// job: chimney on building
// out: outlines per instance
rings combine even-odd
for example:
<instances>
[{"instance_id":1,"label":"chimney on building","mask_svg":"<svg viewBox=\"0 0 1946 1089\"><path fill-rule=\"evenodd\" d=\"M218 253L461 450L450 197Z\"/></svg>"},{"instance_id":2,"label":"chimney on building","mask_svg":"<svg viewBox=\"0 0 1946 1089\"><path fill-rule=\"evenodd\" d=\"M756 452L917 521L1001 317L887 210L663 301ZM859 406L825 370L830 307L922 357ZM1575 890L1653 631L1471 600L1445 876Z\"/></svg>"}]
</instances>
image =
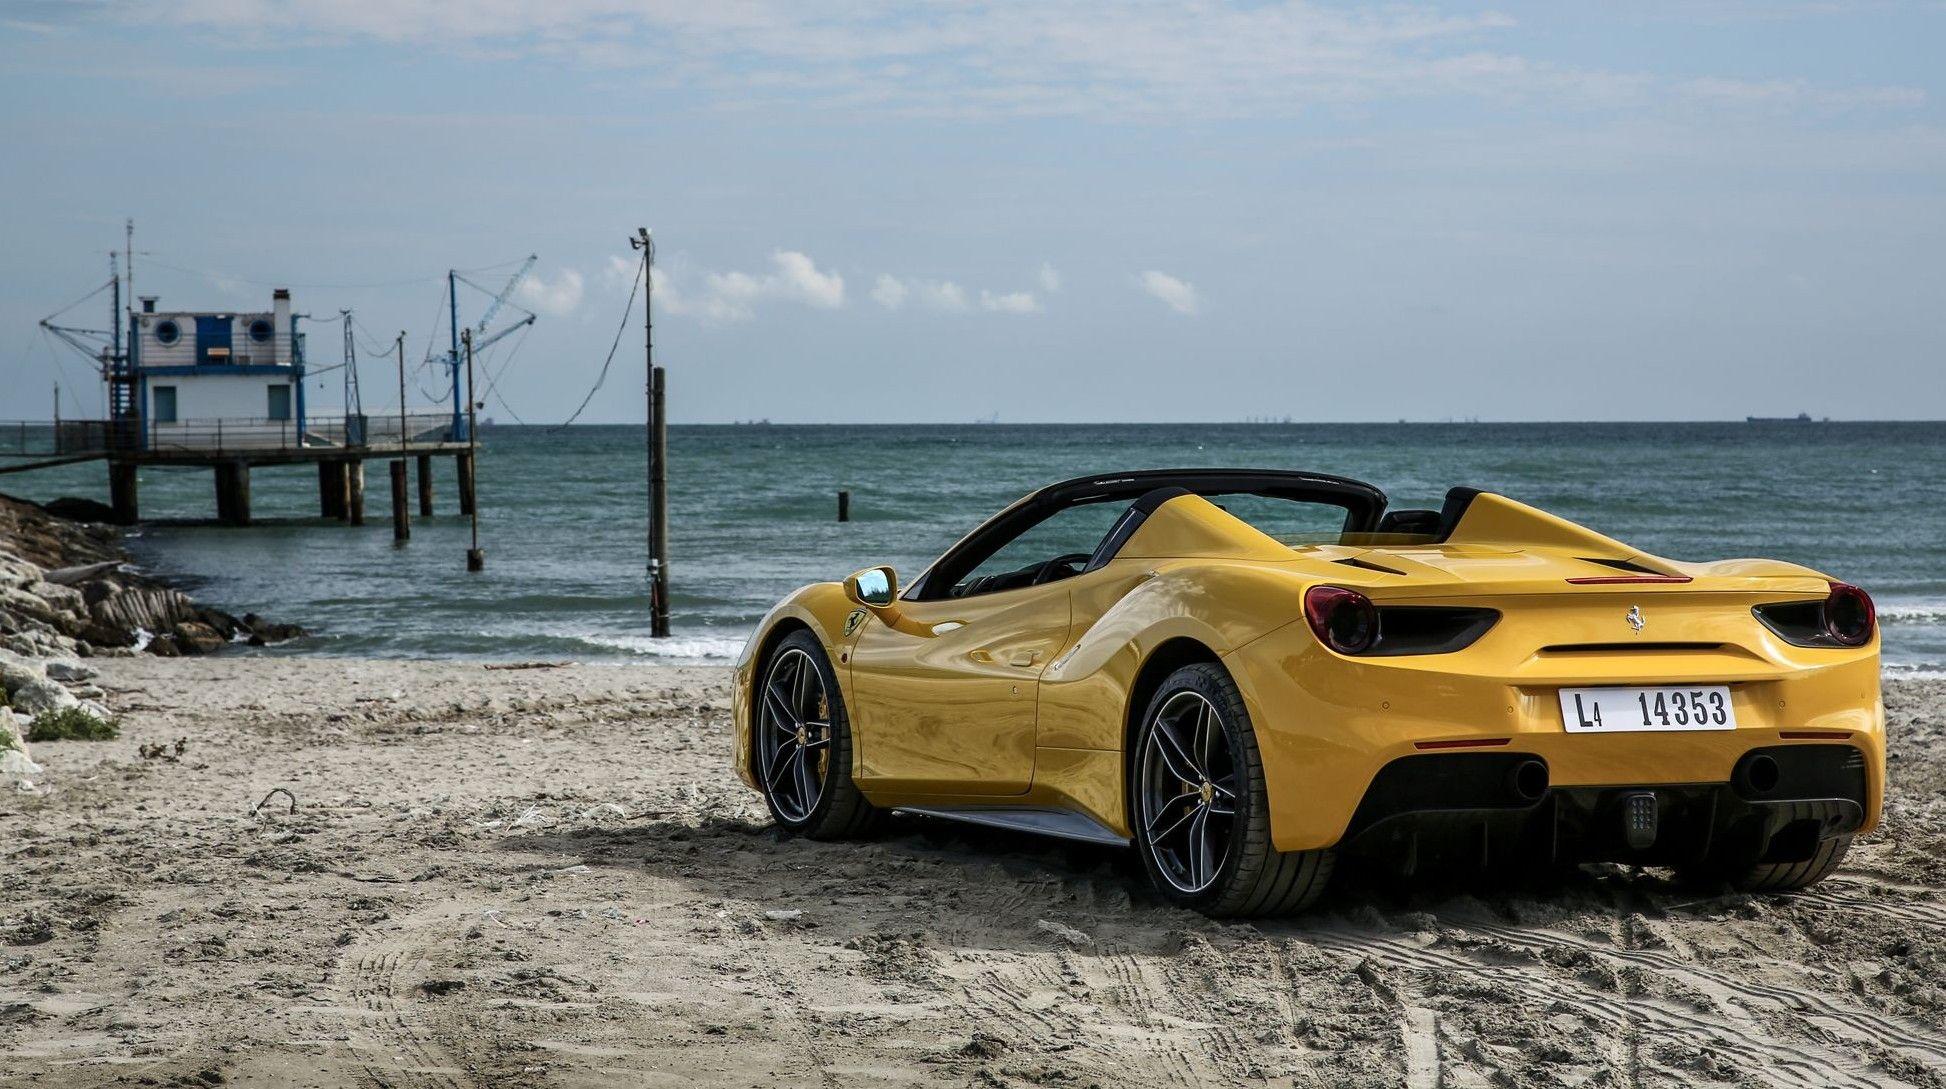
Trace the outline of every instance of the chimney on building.
<instances>
[{"instance_id":1,"label":"chimney on building","mask_svg":"<svg viewBox=\"0 0 1946 1089\"><path fill-rule=\"evenodd\" d=\"M284 288L276 288L273 293L273 333L274 355L277 366L290 365L293 361L294 328L291 310L290 291Z\"/></svg>"}]
</instances>

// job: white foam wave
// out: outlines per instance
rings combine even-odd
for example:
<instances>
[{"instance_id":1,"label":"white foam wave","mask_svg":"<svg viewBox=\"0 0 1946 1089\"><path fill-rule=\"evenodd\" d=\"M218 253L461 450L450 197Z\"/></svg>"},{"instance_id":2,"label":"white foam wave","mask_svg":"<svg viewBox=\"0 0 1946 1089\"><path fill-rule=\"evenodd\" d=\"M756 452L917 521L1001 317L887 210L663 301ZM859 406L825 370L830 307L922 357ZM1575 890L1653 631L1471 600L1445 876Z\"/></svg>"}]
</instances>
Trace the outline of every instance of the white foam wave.
<instances>
[{"instance_id":1,"label":"white foam wave","mask_svg":"<svg viewBox=\"0 0 1946 1089\"><path fill-rule=\"evenodd\" d=\"M1885 677L1897 679L1918 679L1927 680L1946 679L1946 668L1938 663L1888 663L1882 666L1882 672Z\"/></svg>"},{"instance_id":2,"label":"white foam wave","mask_svg":"<svg viewBox=\"0 0 1946 1089\"><path fill-rule=\"evenodd\" d=\"M1946 602L1881 603L1876 604L1876 613L1881 622L1902 624L1909 623L1946 623Z\"/></svg>"},{"instance_id":3,"label":"white foam wave","mask_svg":"<svg viewBox=\"0 0 1946 1089\"><path fill-rule=\"evenodd\" d=\"M740 654L747 641L747 636L675 636L659 639L644 635L621 635L581 633L574 637L591 645L620 650L651 657L693 660L732 661Z\"/></svg>"}]
</instances>

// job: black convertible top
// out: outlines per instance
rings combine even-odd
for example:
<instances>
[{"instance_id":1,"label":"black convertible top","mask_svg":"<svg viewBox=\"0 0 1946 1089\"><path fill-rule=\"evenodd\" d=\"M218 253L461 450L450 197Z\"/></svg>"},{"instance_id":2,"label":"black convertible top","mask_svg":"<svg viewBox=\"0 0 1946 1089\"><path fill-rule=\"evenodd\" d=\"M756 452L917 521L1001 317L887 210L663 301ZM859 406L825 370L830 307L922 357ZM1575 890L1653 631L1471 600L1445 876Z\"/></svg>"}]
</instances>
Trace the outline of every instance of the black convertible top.
<instances>
[{"instance_id":1,"label":"black convertible top","mask_svg":"<svg viewBox=\"0 0 1946 1089\"><path fill-rule=\"evenodd\" d=\"M1090 567L1105 562L1147 514L1166 500L1182 494L1215 495L1255 494L1295 501L1327 503L1347 509L1346 532L1374 532L1388 504L1386 494L1374 485L1341 476L1297 470L1218 468L1144 469L1078 477L1040 488L990 518L940 558L901 595L918 601L936 597L988 554L1026 528L1069 506L1119 499L1141 500L1109 535Z\"/></svg>"}]
</instances>

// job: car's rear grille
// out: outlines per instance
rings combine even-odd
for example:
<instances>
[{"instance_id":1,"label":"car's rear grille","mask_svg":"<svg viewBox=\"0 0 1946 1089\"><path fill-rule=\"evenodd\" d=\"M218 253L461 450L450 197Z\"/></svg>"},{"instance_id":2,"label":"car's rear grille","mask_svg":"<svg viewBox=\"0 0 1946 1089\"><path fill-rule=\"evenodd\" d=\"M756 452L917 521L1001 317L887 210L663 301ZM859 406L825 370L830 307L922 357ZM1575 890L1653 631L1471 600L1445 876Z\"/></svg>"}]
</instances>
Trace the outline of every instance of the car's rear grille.
<instances>
[{"instance_id":1,"label":"car's rear grille","mask_svg":"<svg viewBox=\"0 0 1946 1089\"><path fill-rule=\"evenodd\" d=\"M1541 648L1541 653L1558 655L1632 653L1670 653L1712 651L1721 649L1724 644L1711 642L1637 642L1628 642L1550 645Z\"/></svg>"}]
</instances>

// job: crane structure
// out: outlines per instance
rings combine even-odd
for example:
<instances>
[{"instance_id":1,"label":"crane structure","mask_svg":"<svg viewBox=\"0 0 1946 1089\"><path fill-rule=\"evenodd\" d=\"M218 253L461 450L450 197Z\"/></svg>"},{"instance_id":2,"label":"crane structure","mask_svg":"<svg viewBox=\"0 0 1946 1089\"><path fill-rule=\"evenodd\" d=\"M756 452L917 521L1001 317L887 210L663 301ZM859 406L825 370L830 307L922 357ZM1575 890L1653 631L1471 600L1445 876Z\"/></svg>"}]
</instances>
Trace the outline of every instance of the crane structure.
<instances>
[{"instance_id":1,"label":"crane structure","mask_svg":"<svg viewBox=\"0 0 1946 1089\"><path fill-rule=\"evenodd\" d=\"M468 329L473 353L481 353L510 334L535 322L537 315L509 300L537 262L537 255L530 254L497 293L473 282L453 270L448 272L448 300L450 339L447 361L450 372L452 404L451 441L467 441L470 436L469 416L461 394L461 373L465 361L462 353L457 286L463 284L488 295L491 300L476 324ZM525 315L490 334L487 329L502 308L510 306ZM466 396L471 397L470 387Z\"/></svg>"}]
</instances>

